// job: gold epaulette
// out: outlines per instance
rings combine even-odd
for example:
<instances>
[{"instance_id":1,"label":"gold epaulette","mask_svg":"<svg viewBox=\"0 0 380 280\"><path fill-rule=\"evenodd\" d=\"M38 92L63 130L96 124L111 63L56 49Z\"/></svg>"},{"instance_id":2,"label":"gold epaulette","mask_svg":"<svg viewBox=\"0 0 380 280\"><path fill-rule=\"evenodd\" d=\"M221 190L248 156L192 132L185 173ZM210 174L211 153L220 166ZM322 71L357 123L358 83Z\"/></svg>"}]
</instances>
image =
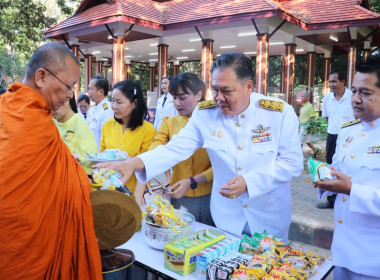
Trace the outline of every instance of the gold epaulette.
<instances>
[{"instance_id":1,"label":"gold epaulette","mask_svg":"<svg viewBox=\"0 0 380 280\"><path fill-rule=\"evenodd\" d=\"M198 102L198 108L199 110L204 109L215 107L216 105L214 101L215 100L208 100L204 101Z\"/></svg>"},{"instance_id":2,"label":"gold epaulette","mask_svg":"<svg viewBox=\"0 0 380 280\"><path fill-rule=\"evenodd\" d=\"M104 103L103 105L103 109L106 110L109 108L107 103Z\"/></svg>"},{"instance_id":3,"label":"gold epaulette","mask_svg":"<svg viewBox=\"0 0 380 280\"><path fill-rule=\"evenodd\" d=\"M279 101L275 101L266 99L261 99L259 100L258 101L258 106L264 109L281 112L283 112L284 106L284 102Z\"/></svg>"},{"instance_id":4,"label":"gold epaulette","mask_svg":"<svg viewBox=\"0 0 380 280\"><path fill-rule=\"evenodd\" d=\"M358 123L361 122L360 119L357 119L350 121L343 124L341 128L344 128Z\"/></svg>"}]
</instances>

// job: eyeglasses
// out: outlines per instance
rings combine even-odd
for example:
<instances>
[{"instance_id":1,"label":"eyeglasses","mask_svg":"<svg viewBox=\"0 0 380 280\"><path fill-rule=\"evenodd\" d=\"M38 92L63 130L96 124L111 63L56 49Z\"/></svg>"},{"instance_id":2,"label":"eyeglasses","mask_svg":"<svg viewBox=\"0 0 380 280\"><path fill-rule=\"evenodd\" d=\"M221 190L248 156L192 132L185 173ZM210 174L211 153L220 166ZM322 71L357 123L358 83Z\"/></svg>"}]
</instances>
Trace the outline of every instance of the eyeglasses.
<instances>
[{"instance_id":1,"label":"eyeglasses","mask_svg":"<svg viewBox=\"0 0 380 280\"><path fill-rule=\"evenodd\" d=\"M72 88L68 85L65 83L60 79L52 72L48 69L46 68L42 68L49 73L64 85L68 90L66 93L67 96L70 95L70 94L75 92L77 88L77 84Z\"/></svg>"}]
</instances>

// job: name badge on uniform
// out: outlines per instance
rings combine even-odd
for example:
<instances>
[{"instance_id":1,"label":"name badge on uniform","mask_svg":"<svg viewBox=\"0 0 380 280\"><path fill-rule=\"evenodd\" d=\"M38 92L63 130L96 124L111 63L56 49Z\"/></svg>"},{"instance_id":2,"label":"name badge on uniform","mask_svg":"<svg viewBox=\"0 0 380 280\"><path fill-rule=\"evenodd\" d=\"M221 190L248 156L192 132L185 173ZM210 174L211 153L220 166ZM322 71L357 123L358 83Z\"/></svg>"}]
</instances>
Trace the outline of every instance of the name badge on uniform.
<instances>
[{"instance_id":1,"label":"name badge on uniform","mask_svg":"<svg viewBox=\"0 0 380 280\"><path fill-rule=\"evenodd\" d=\"M376 145L374 146L370 146L368 147L367 154L380 154L380 145Z\"/></svg>"},{"instance_id":2,"label":"name badge on uniform","mask_svg":"<svg viewBox=\"0 0 380 280\"><path fill-rule=\"evenodd\" d=\"M271 128L269 127L265 127L261 124L259 124L256 129L251 130L255 133L252 137L252 142L255 143L267 142L272 141L272 136L270 132L265 132L267 131Z\"/></svg>"}]
</instances>

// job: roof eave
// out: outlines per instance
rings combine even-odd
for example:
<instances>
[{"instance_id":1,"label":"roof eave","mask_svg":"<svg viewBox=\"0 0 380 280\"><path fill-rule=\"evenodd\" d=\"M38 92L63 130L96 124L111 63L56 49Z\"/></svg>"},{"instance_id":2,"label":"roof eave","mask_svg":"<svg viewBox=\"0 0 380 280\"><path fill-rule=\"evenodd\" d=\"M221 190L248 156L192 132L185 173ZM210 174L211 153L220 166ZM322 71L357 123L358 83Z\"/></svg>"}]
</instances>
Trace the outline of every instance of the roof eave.
<instances>
[{"instance_id":1,"label":"roof eave","mask_svg":"<svg viewBox=\"0 0 380 280\"><path fill-rule=\"evenodd\" d=\"M45 31L44 34L46 38L60 38L60 36L72 32L92 27L119 22L124 22L134 24L151 28L158 30L164 30L164 26L161 24L153 22L135 18L126 16L114 15L116 16L107 17L92 21L89 21L79 24L52 31L48 31L52 29L52 28Z\"/></svg>"},{"instance_id":2,"label":"roof eave","mask_svg":"<svg viewBox=\"0 0 380 280\"><path fill-rule=\"evenodd\" d=\"M216 17L204 19L188 21L186 22L175 23L167 24L164 25L164 30L172 30L190 27L207 25L224 23L244 20L248 20L261 18L265 18L274 16L278 15L276 11L261 11L263 12L246 13L237 15L229 16Z\"/></svg>"},{"instance_id":3,"label":"roof eave","mask_svg":"<svg viewBox=\"0 0 380 280\"><path fill-rule=\"evenodd\" d=\"M308 24L306 30L310 30L329 29L333 29L352 27L367 26L380 25L380 19L364 19L366 20L360 19L362 20L355 20L340 22L319 23L313 24Z\"/></svg>"}]
</instances>

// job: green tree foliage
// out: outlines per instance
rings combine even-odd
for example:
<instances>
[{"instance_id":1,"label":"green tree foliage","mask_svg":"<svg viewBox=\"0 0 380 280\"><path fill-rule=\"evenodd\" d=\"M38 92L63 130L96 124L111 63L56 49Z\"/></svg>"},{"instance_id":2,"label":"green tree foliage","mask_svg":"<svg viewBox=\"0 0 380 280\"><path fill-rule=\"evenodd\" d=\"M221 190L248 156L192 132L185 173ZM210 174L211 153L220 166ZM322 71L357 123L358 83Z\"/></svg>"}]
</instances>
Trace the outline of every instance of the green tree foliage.
<instances>
[{"instance_id":1,"label":"green tree foliage","mask_svg":"<svg viewBox=\"0 0 380 280\"><path fill-rule=\"evenodd\" d=\"M370 9L375 12L380 13L380 0L370 0Z\"/></svg>"},{"instance_id":2,"label":"green tree foliage","mask_svg":"<svg viewBox=\"0 0 380 280\"><path fill-rule=\"evenodd\" d=\"M0 88L7 87L7 83L6 78L7 76L8 83L14 82L17 77L21 77L24 75L25 61L18 56L17 54L13 54L9 53L7 49L4 47L0 47Z\"/></svg>"},{"instance_id":3,"label":"green tree foliage","mask_svg":"<svg viewBox=\"0 0 380 280\"><path fill-rule=\"evenodd\" d=\"M11 52L22 54L28 59L35 50L44 40L43 31L57 22L55 18L45 16L46 8L42 3L28 0L0 0L0 45L7 45L11 48Z\"/></svg>"}]
</instances>

